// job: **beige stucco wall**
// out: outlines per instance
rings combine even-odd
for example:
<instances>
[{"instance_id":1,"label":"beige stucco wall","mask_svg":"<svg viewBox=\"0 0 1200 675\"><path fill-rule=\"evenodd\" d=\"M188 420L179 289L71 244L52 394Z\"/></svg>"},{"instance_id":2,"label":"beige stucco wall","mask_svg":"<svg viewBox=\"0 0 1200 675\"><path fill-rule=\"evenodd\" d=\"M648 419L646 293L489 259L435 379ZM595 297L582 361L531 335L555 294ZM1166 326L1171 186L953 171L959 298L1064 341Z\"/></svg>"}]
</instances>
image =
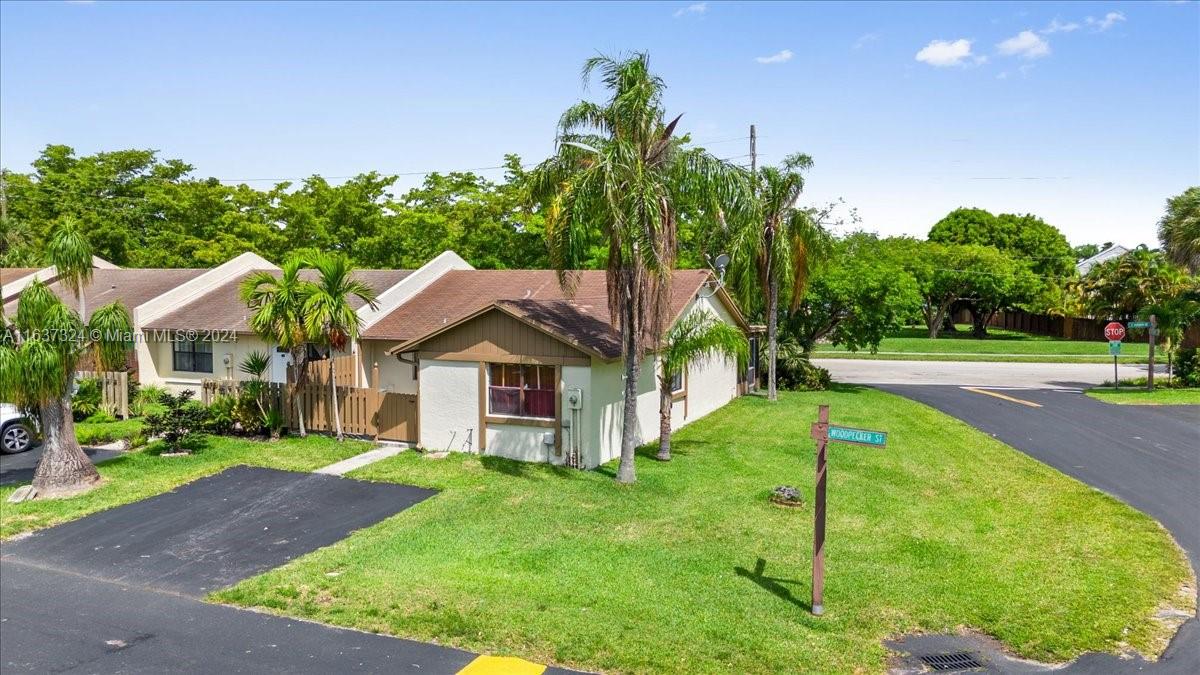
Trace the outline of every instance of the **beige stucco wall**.
<instances>
[{"instance_id":1,"label":"beige stucco wall","mask_svg":"<svg viewBox=\"0 0 1200 675\"><path fill-rule=\"evenodd\" d=\"M248 335L238 335L235 340L213 343L213 373L201 373L177 371L173 370L173 350L171 341L148 341L144 345L147 358L143 359L139 356L139 368L142 373L141 383L163 386L174 392L189 388L199 395L201 382L206 379L225 379L244 380L250 377L238 371L238 365L253 351L262 351L270 355L274 354L273 348L256 336ZM145 373L152 373L153 379L147 379Z\"/></svg>"},{"instance_id":2,"label":"beige stucco wall","mask_svg":"<svg viewBox=\"0 0 1200 675\"><path fill-rule=\"evenodd\" d=\"M361 356L361 363L364 371L362 382L372 384L371 377L374 364L379 365L379 388L385 391L410 394L417 394L418 378L414 377L413 364L401 362L396 356L387 354L387 350L399 344L399 341L361 340L358 345Z\"/></svg>"}]
</instances>

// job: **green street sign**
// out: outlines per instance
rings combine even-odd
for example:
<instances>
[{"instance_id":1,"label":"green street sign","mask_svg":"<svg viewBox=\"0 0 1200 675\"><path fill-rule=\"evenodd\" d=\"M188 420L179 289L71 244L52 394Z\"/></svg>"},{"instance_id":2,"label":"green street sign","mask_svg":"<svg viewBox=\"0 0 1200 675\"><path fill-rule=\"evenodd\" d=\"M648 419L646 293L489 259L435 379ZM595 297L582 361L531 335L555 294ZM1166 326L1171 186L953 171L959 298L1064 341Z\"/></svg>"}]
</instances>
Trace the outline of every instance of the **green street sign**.
<instances>
[{"instance_id":1,"label":"green street sign","mask_svg":"<svg viewBox=\"0 0 1200 675\"><path fill-rule=\"evenodd\" d=\"M886 447L887 436L886 432L875 431L835 426L828 426L828 440L833 441L862 445L881 447Z\"/></svg>"},{"instance_id":2,"label":"green street sign","mask_svg":"<svg viewBox=\"0 0 1200 675\"><path fill-rule=\"evenodd\" d=\"M1121 341L1109 341L1109 351L1110 355L1114 356L1118 356L1121 352Z\"/></svg>"},{"instance_id":3,"label":"green street sign","mask_svg":"<svg viewBox=\"0 0 1200 675\"><path fill-rule=\"evenodd\" d=\"M1140 329L1149 328L1152 324L1148 321L1129 321L1126 326L1130 329Z\"/></svg>"}]
</instances>

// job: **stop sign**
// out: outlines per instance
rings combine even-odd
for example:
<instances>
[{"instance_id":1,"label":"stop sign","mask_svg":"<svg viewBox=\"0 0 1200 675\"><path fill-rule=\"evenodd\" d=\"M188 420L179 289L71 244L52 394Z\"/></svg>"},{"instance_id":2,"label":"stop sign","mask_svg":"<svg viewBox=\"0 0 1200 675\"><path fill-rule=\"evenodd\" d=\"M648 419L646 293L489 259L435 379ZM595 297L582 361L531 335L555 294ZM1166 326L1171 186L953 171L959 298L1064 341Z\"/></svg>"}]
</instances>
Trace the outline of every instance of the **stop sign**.
<instances>
[{"instance_id":1,"label":"stop sign","mask_svg":"<svg viewBox=\"0 0 1200 675\"><path fill-rule=\"evenodd\" d=\"M1114 321L1107 324L1104 329L1104 334L1107 339L1111 341L1121 341L1125 336L1126 332L1124 326L1118 322Z\"/></svg>"}]
</instances>

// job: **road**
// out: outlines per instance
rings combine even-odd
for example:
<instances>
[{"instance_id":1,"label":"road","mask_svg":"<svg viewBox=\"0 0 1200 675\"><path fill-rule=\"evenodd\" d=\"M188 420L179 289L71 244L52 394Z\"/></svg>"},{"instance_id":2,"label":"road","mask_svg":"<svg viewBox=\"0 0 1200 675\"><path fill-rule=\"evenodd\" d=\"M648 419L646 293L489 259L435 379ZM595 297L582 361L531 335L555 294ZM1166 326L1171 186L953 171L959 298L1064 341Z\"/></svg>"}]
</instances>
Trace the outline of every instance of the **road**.
<instances>
[{"instance_id":1,"label":"road","mask_svg":"<svg viewBox=\"0 0 1200 675\"><path fill-rule=\"evenodd\" d=\"M1127 503L1162 522L1186 552L1194 569L1200 569L1200 429L1200 406L1124 406L1105 403L1082 394L1078 389L1111 379L1112 371L1085 364L1025 364L1003 363L821 360L818 364L833 371L835 380L872 385L924 403L962 420L1017 449ZM1194 617L1181 628L1161 659L1154 663L1102 654L1086 654L1060 672L1097 674L1119 672L1200 673L1200 622ZM956 636L921 636L889 643L895 649L915 654L925 650L974 650L987 656L996 672L1035 672L1033 664L1011 660L990 647ZM1144 376L1146 366L1122 366L1121 378Z\"/></svg>"},{"instance_id":2,"label":"road","mask_svg":"<svg viewBox=\"0 0 1200 675\"><path fill-rule=\"evenodd\" d=\"M813 359L813 363L829 370L835 381L849 383L930 385L939 384L1038 387L1052 388L1092 386L1111 380L1113 376L1113 364L1056 364L1034 363L874 360L860 359ZM1146 377L1148 365L1121 365L1118 370L1120 379ZM1162 366L1156 366L1156 377L1163 373Z\"/></svg>"}]
</instances>

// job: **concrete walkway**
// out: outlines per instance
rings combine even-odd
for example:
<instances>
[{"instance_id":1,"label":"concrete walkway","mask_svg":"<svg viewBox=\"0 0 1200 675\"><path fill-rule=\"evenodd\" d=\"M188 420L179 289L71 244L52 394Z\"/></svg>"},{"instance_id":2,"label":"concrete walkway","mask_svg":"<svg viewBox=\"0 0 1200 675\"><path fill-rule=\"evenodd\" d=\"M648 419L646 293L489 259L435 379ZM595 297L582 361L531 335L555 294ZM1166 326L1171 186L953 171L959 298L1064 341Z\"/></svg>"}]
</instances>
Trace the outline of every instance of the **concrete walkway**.
<instances>
[{"instance_id":1,"label":"concrete walkway","mask_svg":"<svg viewBox=\"0 0 1200 675\"><path fill-rule=\"evenodd\" d=\"M351 471L396 455L412 446L408 444L383 444L371 450L324 467L315 470L314 473L338 476L342 476Z\"/></svg>"}]
</instances>

